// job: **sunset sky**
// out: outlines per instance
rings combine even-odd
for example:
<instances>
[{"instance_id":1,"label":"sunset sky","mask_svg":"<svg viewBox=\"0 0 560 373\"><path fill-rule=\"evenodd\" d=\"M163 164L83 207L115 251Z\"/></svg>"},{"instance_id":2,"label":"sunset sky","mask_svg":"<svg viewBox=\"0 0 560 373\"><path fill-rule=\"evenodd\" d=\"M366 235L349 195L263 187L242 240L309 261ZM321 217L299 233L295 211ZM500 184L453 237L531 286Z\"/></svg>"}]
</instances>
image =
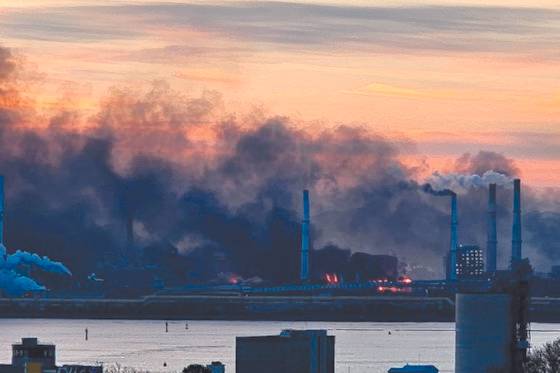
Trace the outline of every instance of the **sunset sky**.
<instances>
[{"instance_id":1,"label":"sunset sky","mask_svg":"<svg viewBox=\"0 0 560 373\"><path fill-rule=\"evenodd\" d=\"M413 145L404 147L403 154L416 162L426 162L432 170L445 170L449 162L466 152L495 151L515 159L527 183L538 187L557 186L560 182L560 4L557 0L415 1L292 1L288 2L214 1L100 1L0 0L0 42L13 50L38 82L33 89L41 106L45 110L68 102L92 114L111 87L144 85L157 80L167 81L177 91L196 96L205 91L215 91L222 95L224 112L245 114L257 109L268 115L288 116L301 126L313 131L344 124L360 126Z\"/></svg>"}]
</instances>

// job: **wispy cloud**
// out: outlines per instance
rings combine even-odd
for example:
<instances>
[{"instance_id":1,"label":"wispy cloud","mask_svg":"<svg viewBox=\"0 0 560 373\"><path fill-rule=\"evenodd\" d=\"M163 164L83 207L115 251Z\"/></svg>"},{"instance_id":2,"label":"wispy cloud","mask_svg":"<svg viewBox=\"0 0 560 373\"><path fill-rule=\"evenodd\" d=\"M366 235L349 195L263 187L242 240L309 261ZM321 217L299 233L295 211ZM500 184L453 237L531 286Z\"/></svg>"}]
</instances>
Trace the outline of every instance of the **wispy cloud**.
<instances>
[{"instance_id":1,"label":"wispy cloud","mask_svg":"<svg viewBox=\"0 0 560 373\"><path fill-rule=\"evenodd\" d=\"M465 151L476 152L483 149L489 149L497 152L504 153L516 158L539 160L556 160L560 159L560 134L552 129L560 127L560 123L550 123L551 131L517 131L499 132L495 131L464 133L443 132L433 133L426 133L416 137L419 146L418 148L420 153L424 152L437 155L447 155L456 154L457 149L464 149Z\"/></svg>"},{"instance_id":2,"label":"wispy cloud","mask_svg":"<svg viewBox=\"0 0 560 373\"><path fill-rule=\"evenodd\" d=\"M558 57L560 29L560 10L520 7L446 6L352 6L273 2L216 2L212 3L157 3L128 5L63 7L13 11L0 17L0 26L3 33L11 37L60 41L75 40L79 41L135 38L161 28L200 30L213 33L217 36L254 43L303 49L308 48L375 50L381 48L387 48L408 51L483 51L529 53L537 51L544 52L550 57Z\"/></svg>"}]
</instances>

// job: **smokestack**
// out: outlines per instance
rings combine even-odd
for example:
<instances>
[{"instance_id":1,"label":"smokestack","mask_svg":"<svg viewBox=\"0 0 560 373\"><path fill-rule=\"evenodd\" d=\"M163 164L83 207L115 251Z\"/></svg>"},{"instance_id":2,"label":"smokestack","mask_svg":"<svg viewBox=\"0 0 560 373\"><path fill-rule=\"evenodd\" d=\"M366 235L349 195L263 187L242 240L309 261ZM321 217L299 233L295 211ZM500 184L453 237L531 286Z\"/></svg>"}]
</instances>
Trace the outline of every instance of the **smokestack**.
<instances>
[{"instance_id":1,"label":"smokestack","mask_svg":"<svg viewBox=\"0 0 560 373\"><path fill-rule=\"evenodd\" d=\"M450 246L449 261L448 280L457 280L456 271L456 264L457 262L456 251L458 244L458 239L457 228L458 224L457 203L457 196L454 192L451 196L451 225Z\"/></svg>"},{"instance_id":2,"label":"smokestack","mask_svg":"<svg viewBox=\"0 0 560 373\"><path fill-rule=\"evenodd\" d=\"M497 270L497 230L496 207L496 184L489 184L488 215L487 238L487 245L486 260L487 266L486 268L487 272L492 273Z\"/></svg>"},{"instance_id":3,"label":"smokestack","mask_svg":"<svg viewBox=\"0 0 560 373\"><path fill-rule=\"evenodd\" d=\"M126 226L126 230L127 248L128 250L132 250L134 246L134 231L133 227L134 223L134 220L131 214L127 217Z\"/></svg>"},{"instance_id":4,"label":"smokestack","mask_svg":"<svg viewBox=\"0 0 560 373\"><path fill-rule=\"evenodd\" d=\"M512 266L518 262L522 259L522 244L521 221L521 183L520 179L515 179L514 182L513 210L512 242L512 249L511 262Z\"/></svg>"},{"instance_id":5,"label":"smokestack","mask_svg":"<svg viewBox=\"0 0 560 373\"><path fill-rule=\"evenodd\" d=\"M4 199L5 201L4 192L4 176L0 174L0 244L4 245L4 216L5 204Z\"/></svg>"},{"instance_id":6,"label":"smokestack","mask_svg":"<svg viewBox=\"0 0 560 373\"><path fill-rule=\"evenodd\" d=\"M309 190L303 190L303 209L302 232L301 253L301 257L300 280L303 282L308 281L309 277L309 235L310 215L309 194Z\"/></svg>"}]
</instances>

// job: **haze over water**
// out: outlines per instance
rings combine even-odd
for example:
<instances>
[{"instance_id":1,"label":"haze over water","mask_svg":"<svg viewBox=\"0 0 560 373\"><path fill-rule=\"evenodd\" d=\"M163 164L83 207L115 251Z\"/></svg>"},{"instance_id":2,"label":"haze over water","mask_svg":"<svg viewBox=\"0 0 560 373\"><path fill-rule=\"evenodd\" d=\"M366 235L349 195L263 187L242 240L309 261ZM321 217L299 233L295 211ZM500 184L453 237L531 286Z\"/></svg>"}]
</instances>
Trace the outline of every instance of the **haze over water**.
<instances>
[{"instance_id":1,"label":"haze over water","mask_svg":"<svg viewBox=\"0 0 560 373\"><path fill-rule=\"evenodd\" d=\"M11 344L19 341L21 337L37 336L43 342L51 342L57 344L57 360L59 364L102 362L107 365L117 363L123 366L156 372L175 372L192 363L207 363L218 360L226 364L226 372L235 373L235 336L275 335L285 328L303 329L328 329L330 334L336 336L336 373L385 373L390 367L403 365L408 362L434 364L443 372L452 372L454 351L454 323L360 323L338 322L294 322L192 321L188 323L189 329L185 330L185 322L169 321L169 332L165 333L165 321L103 320L84 320L2 319L0 323L0 362L9 362L11 358ZM537 346L560 337L560 326L553 324L535 324L531 328L532 344ZM84 341L84 330L87 326L90 340ZM165 361L168 367L163 367Z\"/></svg>"}]
</instances>

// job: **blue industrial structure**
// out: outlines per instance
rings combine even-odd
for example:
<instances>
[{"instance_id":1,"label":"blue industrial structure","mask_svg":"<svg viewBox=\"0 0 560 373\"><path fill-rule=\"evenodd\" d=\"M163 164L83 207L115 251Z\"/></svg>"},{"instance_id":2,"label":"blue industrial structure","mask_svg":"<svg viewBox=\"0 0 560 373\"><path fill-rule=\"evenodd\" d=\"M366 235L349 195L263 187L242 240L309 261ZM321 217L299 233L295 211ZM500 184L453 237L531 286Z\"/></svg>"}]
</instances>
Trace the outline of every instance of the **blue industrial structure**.
<instances>
[{"instance_id":1,"label":"blue industrial structure","mask_svg":"<svg viewBox=\"0 0 560 373\"><path fill-rule=\"evenodd\" d=\"M521 188L519 179L515 179L514 182L513 212L512 242L512 250L511 263L512 267L518 262L522 259L522 244L521 221Z\"/></svg>"},{"instance_id":2,"label":"blue industrial structure","mask_svg":"<svg viewBox=\"0 0 560 373\"><path fill-rule=\"evenodd\" d=\"M457 200L457 196L454 192L451 196L451 221L450 244L449 259L448 274L447 278L451 281L457 280L456 268L457 264L457 252L456 252L458 244L458 223Z\"/></svg>"},{"instance_id":3,"label":"blue industrial structure","mask_svg":"<svg viewBox=\"0 0 560 373\"><path fill-rule=\"evenodd\" d=\"M488 213L487 241L486 264L486 271L490 274L496 272L497 268L497 222L496 199L496 184L489 184Z\"/></svg>"},{"instance_id":4,"label":"blue industrial structure","mask_svg":"<svg viewBox=\"0 0 560 373\"><path fill-rule=\"evenodd\" d=\"M303 214L302 227L301 248L301 258L300 279L303 283L309 280L309 251L310 243L309 233L310 221L310 210L309 191L304 189L303 194Z\"/></svg>"}]
</instances>

